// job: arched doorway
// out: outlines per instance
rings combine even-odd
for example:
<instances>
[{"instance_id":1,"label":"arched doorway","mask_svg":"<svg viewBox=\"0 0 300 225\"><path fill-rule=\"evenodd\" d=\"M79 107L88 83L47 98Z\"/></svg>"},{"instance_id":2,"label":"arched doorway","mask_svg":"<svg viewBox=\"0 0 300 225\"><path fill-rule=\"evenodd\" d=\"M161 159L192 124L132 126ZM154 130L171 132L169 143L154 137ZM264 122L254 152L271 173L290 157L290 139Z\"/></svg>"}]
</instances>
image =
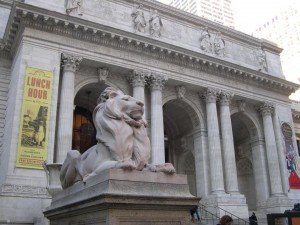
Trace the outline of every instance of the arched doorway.
<instances>
[{"instance_id":1,"label":"arched doorway","mask_svg":"<svg viewBox=\"0 0 300 225\"><path fill-rule=\"evenodd\" d=\"M248 209L251 211L256 211L257 207L257 193L255 179L255 175L252 148L252 143L251 145L253 139L258 136L257 130L251 119L243 113L239 112L232 115L231 117L233 133L235 152L237 170L238 186L240 193L246 197L246 201L248 205Z\"/></svg>"},{"instance_id":2,"label":"arched doorway","mask_svg":"<svg viewBox=\"0 0 300 225\"><path fill-rule=\"evenodd\" d=\"M84 86L77 92L75 97L74 104L75 106L73 118L73 128L72 149L77 149L81 153L85 152L89 148L97 143L96 138L96 131L93 123L92 114L94 109L96 105L97 100L101 93L108 85L97 83L92 83Z\"/></svg>"},{"instance_id":3,"label":"arched doorway","mask_svg":"<svg viewBox=\"0 0 300 225\"><path fill-rule=\"evenodd\" d=\"M165 155L166 161L172 162L178 174L186 174L188 178L188 182L190 191L193 195L197 195L196 186L195 168L194 147L194 142L193 131L195 127L199 125L199 120L194 110L188 103L183 100L177 99L173 99L165 103L163 107L164 122L165 136Z\"/></svg>"}]
</instances>

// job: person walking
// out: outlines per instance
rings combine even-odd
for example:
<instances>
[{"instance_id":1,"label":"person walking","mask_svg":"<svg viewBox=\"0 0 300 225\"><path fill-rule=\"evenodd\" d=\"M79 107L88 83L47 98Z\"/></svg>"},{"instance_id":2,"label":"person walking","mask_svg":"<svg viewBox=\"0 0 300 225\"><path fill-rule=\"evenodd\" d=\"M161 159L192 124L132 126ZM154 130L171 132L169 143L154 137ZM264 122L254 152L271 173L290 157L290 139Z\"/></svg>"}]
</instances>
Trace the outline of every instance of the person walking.
<instances>
[{"instance_id":1,"label":"person walking","mask_svg":"<svg viewBox=\"0 0 300 225\"><path fill-rule=\"evenodd\" d=\"M219 222L220 223L216 225L233 225L233 221L232 217L228 216L229 215L225 215L221 217Z\"/></svg>"},{"instance_id":2,"label":"person walking","mask_svg":"<svg viewBox=\"0 0 300 225\"><path fill-rule=\"evenodd\" d=\"M257 217L256 216L254 212L253 212L251 216L249 218L250 225L258 225Z\"/></svg>"}]
</instances>

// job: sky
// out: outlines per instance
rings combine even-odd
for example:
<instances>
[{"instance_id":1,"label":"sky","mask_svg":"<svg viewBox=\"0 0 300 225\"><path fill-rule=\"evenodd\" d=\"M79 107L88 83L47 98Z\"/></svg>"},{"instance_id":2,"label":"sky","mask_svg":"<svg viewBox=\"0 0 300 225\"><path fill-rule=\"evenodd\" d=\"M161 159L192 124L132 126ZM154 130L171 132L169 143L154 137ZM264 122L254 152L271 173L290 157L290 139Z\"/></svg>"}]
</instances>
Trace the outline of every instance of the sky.
<instances>
[{"instance_id":1,"label":"sky","mask_svg":"<svg viewBox=\"0 0 300 225\"><path fill-rule=\"evenodd\" d=\"M250 34L258 27L268 20L272 18L277 12L289 2L294 0L232 0L232 5L234 13L235 25L236 29L244 32ZM168 4L172 1L170 0L158 0L163 3Z\"/></svg>"}]
</instances>

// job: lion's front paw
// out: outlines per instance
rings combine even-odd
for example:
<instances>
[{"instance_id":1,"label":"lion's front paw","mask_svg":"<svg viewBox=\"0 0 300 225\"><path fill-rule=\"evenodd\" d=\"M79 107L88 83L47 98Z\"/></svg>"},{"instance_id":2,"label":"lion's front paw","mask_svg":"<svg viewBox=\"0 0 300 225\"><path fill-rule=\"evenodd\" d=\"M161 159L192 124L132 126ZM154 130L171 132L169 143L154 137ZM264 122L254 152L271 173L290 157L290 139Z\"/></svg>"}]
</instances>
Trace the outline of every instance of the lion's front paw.
<instances>
[{"instance_id":1,"label":"lion's front paw","mask_svg":"<svg viewBox=\"0 0 300 225\"><path fill-rule=\"evenodd\" d=\"M175 169L171 163L164 163L166 164L157 165L156 168L157 172L163 172L169 174L174 174L176 172Z\"/></svg>"},{"instance_id":2,"label":"lion's front paw","mask_svg":"<svg viewBox=\"0 0 300 225\"><path fill-rule=\"evenodd\" d=\"M128 161L119 162L116 166L117 168L121 168L127 170L132 170L136 169L136 165L135 164L132 160L128 160Z\"/></svg>"}]
</instances>

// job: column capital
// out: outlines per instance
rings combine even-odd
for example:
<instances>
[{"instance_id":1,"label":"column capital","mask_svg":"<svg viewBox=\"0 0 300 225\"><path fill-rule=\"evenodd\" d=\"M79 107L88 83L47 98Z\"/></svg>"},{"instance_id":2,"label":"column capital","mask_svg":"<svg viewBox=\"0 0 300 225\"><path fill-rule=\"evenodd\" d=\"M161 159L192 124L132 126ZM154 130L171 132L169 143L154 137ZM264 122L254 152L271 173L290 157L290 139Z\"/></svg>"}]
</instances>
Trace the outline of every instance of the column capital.
<instances>
[{"instance_id":1,"label":"column capital","mask_svg":"<svg viewBox=\"0 0 300 225\"><path fill-rule=\"evenodd\" d=\"M99 83L105 83L109 74L109 69L107 68L97 68L98 78Z\"/></svg>"},{"instance_id":2,"label":"column capital","mask_svg":"<svg viewBox=\"0 0 300 225\"><path fill-rule=\"evenodd\" d=\"M159 74L151 73L150 77L149 75L148 78L148 83L152 91L153 90L159 90L161 91L165 83L167 82L168 78L165 76Z\"/></svg>"},{"instance_id":3,"label":"column capital","mask_svg":"<svg viewBox=\"0 0 300 225\"><path fill-rule=\"evenodd\" d=\"M130 84L134 87L144 87L146 82L146 78L149 73L145 71L135 70L134 69L130 75L129 75L128 79Z\"/></svg>"},{"instance_id":4,"label":"column capital","mask_svg":"<svg viewBox=\"0 0 300 225\"><path fill-rule=\"evenodd\" d=\"M78 56L70 55L71 54L62 53L62 66L64 70L65 71L76 72L76 70L78 70L79 65L81 62L83 58Z\"/></svg>"},{"instance_id":5,"label":"column capital","mask_svg":"<svg viewBox=\"0 0 300 225\"><path fill-rule=\"evenodd\" d=\"M230 103L232 98L233 98L234 94L230 92L224 91L220 91L219 96L220 105L224 105L229 106Z\"/></svg>"},{"instance_id":6,"label":"column capital","mask_svg":"<svg viewBox=\"0 0 300 225\"><path fill-rule=\"evenodd\" d=\"M207 88L201 95L201 96L206 102L207 103L216 103L217 98L220 91L214 88Z\"/></svg>"},{"instance_id":7,"label":"column capital","mask_svg":"<svg viewBox=\"0 0 300 225\"><path fill-rule=\"evenodd\" d=\"M274 106L273 104L268 102L264 102L262 105L258 106L258 110L261 114L262 116L266 116L270 115L271 116L274 112Z\"/></svg>"}]
</instances>

